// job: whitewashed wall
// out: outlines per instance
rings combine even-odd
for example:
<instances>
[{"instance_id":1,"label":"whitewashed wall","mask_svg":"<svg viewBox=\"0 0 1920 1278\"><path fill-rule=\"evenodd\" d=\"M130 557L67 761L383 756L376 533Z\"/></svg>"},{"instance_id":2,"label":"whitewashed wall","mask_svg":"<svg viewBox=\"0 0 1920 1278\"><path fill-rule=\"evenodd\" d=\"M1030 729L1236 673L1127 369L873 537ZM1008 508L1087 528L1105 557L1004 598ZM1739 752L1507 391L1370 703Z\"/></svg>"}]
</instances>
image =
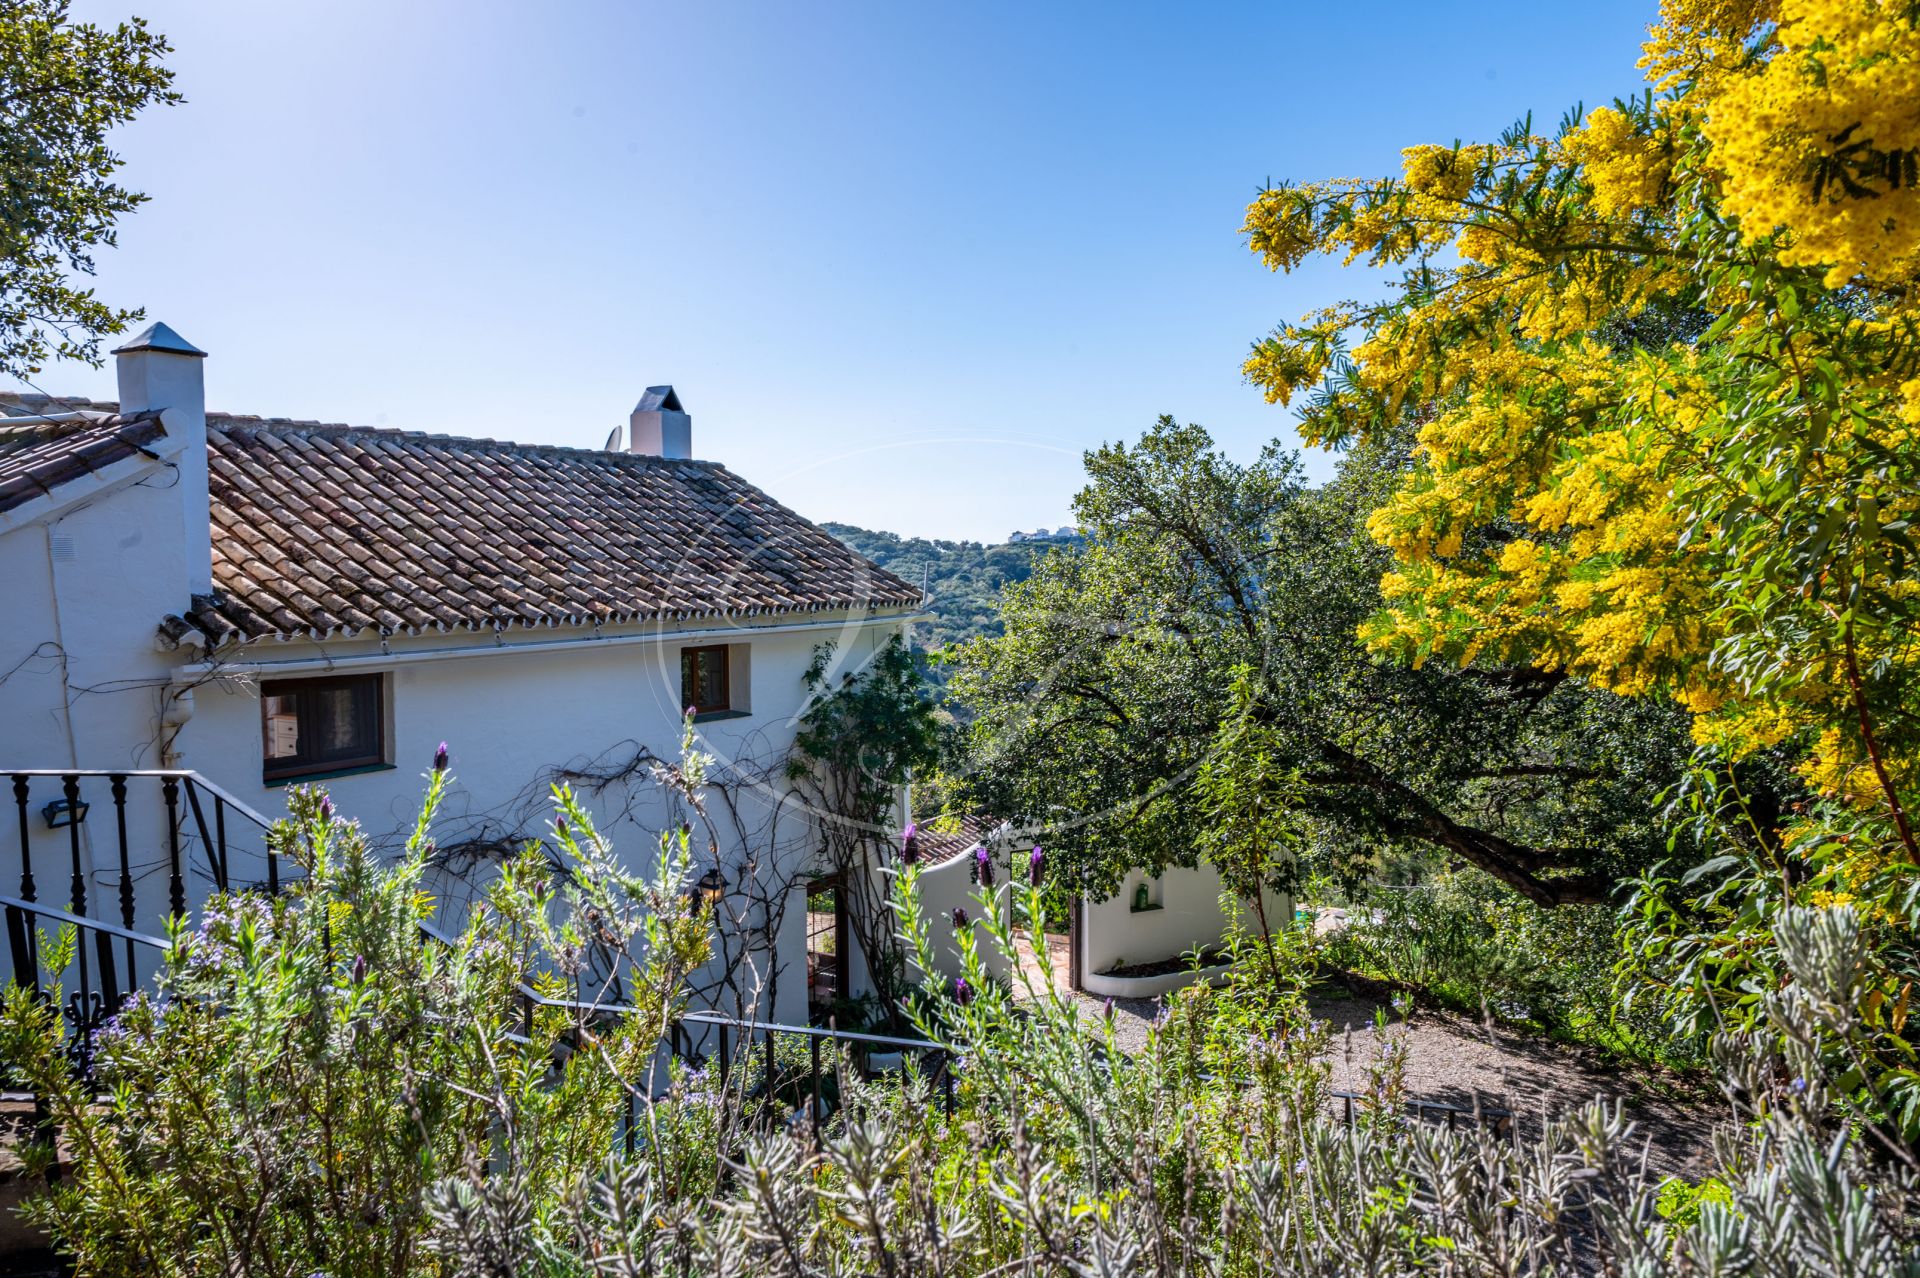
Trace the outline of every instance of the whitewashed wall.
<instances>
[{"instance_id":1,"label":"whitewashed wall","mask_svg":"<svg viewBox=\"0 0 1920 1278\"><path fill-rule=\"evenodd\" d=\"M1173 868L1157 879L1137 870L1129 875L1119 893L1107 899L1084 901L1082 919L1085 973L1098 974L1117 966L1131 966L1180 957L1196 946L1204 948L1218 943L1226 934L1228 918L1219 901L1222 885L1218 870L1204 862L1194 869ZM1269 924L1277 931L1292 921L1292 898L1269 891L1265 900ZM1145 882L1150 900L1161 908L1136 913L1131 909L1137 887Z\"/></svg>"},{"instance_id":2,"label":"whitewashed wall","mask_svg":"<svg viewBox=\"0 0 1920 1278\"><path fill-rule=\"evenodd\" d=\"M490 650L454 656L443 650L485 645L477 635L318 643L267 641L207 668L194 649L163 651L155 640L160 619L185 607L183 536L169 465L126 466L117 480L0 524L0 574L11 600L0 630L0 769L193 769L268 818L284 813L286 790L262 781L259 679L324 674L328 662L384 675L390 768L324 780L337 806L382 845L395 848L412 824L436 745L448 741L456 780L434 832L443 846L473 837L537 837L552 818L547 786L558 767L604 770L631 760L640 746L672 761L680 747L679 650L689 642L747 644L750 656L733 669L747 716L702 722L697 730L720 778L742 767L769 780L738 791L740 822L715 798L708 814L732 890L726 912L750 930L762 933L767 919L742 886L743 841L757 840L763 883L805 876L814 842L803 811L780 803L786 789L781 770L805 696L801 677L818 643L833 641L842 662L864 662L900 623L854 616L796 617L728 628L605 631L617 641L557 651ZM156 780L129 782L129 839L141 927L156 931L168 899L167 834ZM634 866L652 866L659 832L682 816L641 776L583 800ZM94 806L79 835L91 915L119 920L117 835L105 779L84 782L82 797ZM30 790L29 836L39 900L60 905L70 901L70 835L47 829L39 810L62 793L57 779L39 779ZM803 902L795 892L780 924L780 951L790 971L775 973L766 960L734 973L738 987L777 988L777 1002L759 1007L784 1019L804 1019L804 981L790 970L804 952ZM0 780L0 896L19 891L19 838L10 785ZM235 881L265 881L264 846L248 821L227 820ZM183 798L181 810L189 901L197 903L213 886ZM442 876L435 886L455 921L473 883ZM505 643L586 637L586 631L507 632ZM443 649L432 661L407 658Z\"/></svg>"},{"instance_id":3,"label":"whitewashed wall","mask_svg":"<svg viewBox=\"0 0 1920 1278\"><path fill-rule=\"evenodd\" d=\"M28 504L0 517L0 576L9 600L0 622L0 770L41 768L134 769L161 767L169 722L182 709L169 690L170 659L153 642L159 619L182 608L185 556L172 462L179 442L168 437L152 447L162 460L139 459L54 490L57 497ZM129 783L129 841L139 917L156 918L167 902L166 841L156 782L135 780ZM119 920L118 843L106 780L86 781L80 797L93 808L80 830L80 852L91 914ZM71 847L68 830L48 831L41 809L62 794L57 780L35 778L29 789L29 843L39 901L59 905L71 902ZM0 780L0 894L19 893L19 834L11 785ZM94 879L96 869L109 876L105 893Z\"/></svg>"},{"instance_id":4,"label":"whitewashed wall","mask_svg":"<svg viewBox=\"0 0 1920 1278\"><path fill-rule=\"evenodd\" d=\"M553 813L549 787L559 769L605 774L632 762L642 748L665 760L677 761L680 744L680 649L690 642L749 644L750 714L698 723L699 748L715 757L711 776L745 780L736 790L738 821L716 794L708 798L706 829L717 842L729 893L723 911L751 930L764 926L742 881L747 851L758 853L763 893L773 881L805 878L814 844L804 811L789 802L781 771L806 697L802 677L818 643L834 642L838 660L862 662L898 623L854 620L753 626L685 628L646 642L462 656L392 665L385 675L391 768L324 780L339 811L357 818L374 839L394 846L411 827L436 745L448 742L454 779L434 829L442 847L471 838L535 837L547 828ZM200 692L194 720L182 731L180 765L202 772L265 812L284 811L285 787L261 781L259 702L251 682ZM630 866L650 869L658 856L658 834L687 816L645 775L592 794L586 781L573 781L575 792ZM736 972L740 986L778 986L777 1014L804 1016L804 982L797 974L804 943L796 892L781 919L785 971ZM484 868L460 881L442 875L435 887L454 912L487 876ZM293 645L274 645L262 659L284 661L307 655ZM329 655L349 658L378 645L330 644ZM709 864L704 833L696 835L696 860ZM415 650L395 641L396 657Z\"/></svg>"},{"instance_id":5,"label":"whitewashed wall","mask_svg":"<svg viewBox=\"0 0 1920 1278\"><path fill-rule=\"evenodd\" d=\"M935 975L947 982L961 973L959 942L951 921L954 908L966 908L984 963L995 977L1008 977L1011 968L995 947L982 922L972 875L973 857L965 855L923 870L919 878L921 908L927 919L937 967ZM1010 853L1004 848L996 853L997 904L1003 916L1010 907L1008 893Z\"/></svg>"}]
</instances>

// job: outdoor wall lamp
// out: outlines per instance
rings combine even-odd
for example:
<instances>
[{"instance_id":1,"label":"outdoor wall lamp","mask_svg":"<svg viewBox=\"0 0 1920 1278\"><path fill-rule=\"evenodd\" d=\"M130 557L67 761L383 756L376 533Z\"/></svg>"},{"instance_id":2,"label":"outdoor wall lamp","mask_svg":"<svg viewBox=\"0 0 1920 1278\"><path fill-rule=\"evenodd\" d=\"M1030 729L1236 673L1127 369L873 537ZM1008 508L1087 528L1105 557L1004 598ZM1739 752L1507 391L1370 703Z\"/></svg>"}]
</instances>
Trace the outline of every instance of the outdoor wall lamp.
<instances>
[{"instance_id":1,"label":"outdoor wall lamp","mask_svg":"<svg viewBox=\"0 0 1920 1278\"><path fill-rule=\"evenodd\" d=\"M691 895L711 909L717 909L723 899L727 885L717 866L708 869L693 886Z\"/></svg>"},{"instance_id":2,"label":"outdoor wall lamp","mask_svg":"<svg viewBox=\"0 0 1920 1278\"><path fill-rule=\"evenodd\" d=\"M84 823L90 805L84 801L74 802L62 799L50 802L43 807L42 812L49 829L58 829Z\"/></svg>"}]
</instances>

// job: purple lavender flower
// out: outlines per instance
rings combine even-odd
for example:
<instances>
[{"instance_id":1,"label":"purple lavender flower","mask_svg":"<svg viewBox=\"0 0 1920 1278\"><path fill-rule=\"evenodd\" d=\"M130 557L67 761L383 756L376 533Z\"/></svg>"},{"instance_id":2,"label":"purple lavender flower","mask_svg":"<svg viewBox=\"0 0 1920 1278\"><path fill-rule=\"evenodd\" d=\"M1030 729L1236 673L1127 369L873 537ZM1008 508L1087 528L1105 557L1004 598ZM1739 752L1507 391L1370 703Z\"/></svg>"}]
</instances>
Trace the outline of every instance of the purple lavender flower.
<instances>
[{"instance_id":1,"label":"purple lavender flower","mask_svg":"<svg viewBox=\"0 0 1920 1278\"><path fill-rule=\"evenodd\" d=\"M1110 1023L1113 1019L1115 1014L1115 1006L1113 998L1110 996L1104 1000L1103 1011L1103 1018Z\"/></svg>"},{"instance_id":2,"label":"purple lavender flower","mask_svg":"<svg viewBox=\"0 0 1920 1278\"><path fill-rule=\"evenodd\" d=\"M445 772L449 763L449 750L446 742L442 740L439 744L434 756L433 767L434 772Z\"/></svg>"},{"instance_id":3,"label":"purple lavender flower","mask_svg":"<svg viewBox=\"0 0 1920 1278\"><path fill-rule=\"evenodd\" d=\"M107 1017L94 1031L92 1037L92 1045L97 1050L111 1044L115 1041L127 1035L119 1014L115 1014Z\"/></svg>"},{"instance_id":4,"label":"purple lavender flower","mask_svg":"<svg viewBox=\"0 0 1920 1278\"><path fill-rule=\"evenodd\" d=\"M318 810L319 816L322 822L331 822L333 815L333 806L329 797L323 797Z\"/></svg>"},{"instance_id":5,"label":"purple lavender flower","mask_svg":"<svg viewBox=\"0 0 1920 1278\"><path fill-rule=\"evenodd\" d=\"M956 976L954 980L953 995L956 1003L963 1007L969 1005L973 1001L974 991L965 978Z\"/></svg>"},{"instance_id":6,"label":"purple lavender flower","mask_svg":"<svg viewBox=\"0 0 1920 1278\"><path fill-rule=\"evenodd\" d=\"M994 871L992 859L985 845L977 845L974 851L974 879L981 887L991 889L994 884Z\"/></svg>"},{"instance_id":7,"label":"purple lavender flower","mask_svg":"<svg viewBox=\"0 0 1920 1278\"><path fill-rule=\"evenodd\" d=\"M356 955L351 971L351 980L353 985L358 986L364 983L367 973L367 964L364 954Z\"/></svg>"},{"instance_id":8,"label":"purple lavender flower","mask_svg":"<svg viewBox=\"0 0 1920 1278\"><path fill-rule=\"evenodd\" d=\"M966 928L969 923L969 917L965 907L954 907L951 916L952 927L957 931Z\"/></svg>"},{"instance_id":9,"label":"purple lavender flower","mask_svg":"<svg viewBox=\"0 0 1920 1278\"><path fill-rule=\"evenodd\" d=\"M1033 845L1029 860L1029 879L1032 886L1037 887L1041 885L1044 875L1045 857L1041 846Z\"/></svg>"},{"instance_id":10,"label":"purple lavender flower","mask_svg":"<svg viewBox=\"0 0 1920 1278\"><path fill-rule=\"evenodd\" d=\"M917 863L920 851L917 836L918 830L917 823L910 821L902 832L901 860L903 864L910 865Z\"/></svg>"}]
</instances>

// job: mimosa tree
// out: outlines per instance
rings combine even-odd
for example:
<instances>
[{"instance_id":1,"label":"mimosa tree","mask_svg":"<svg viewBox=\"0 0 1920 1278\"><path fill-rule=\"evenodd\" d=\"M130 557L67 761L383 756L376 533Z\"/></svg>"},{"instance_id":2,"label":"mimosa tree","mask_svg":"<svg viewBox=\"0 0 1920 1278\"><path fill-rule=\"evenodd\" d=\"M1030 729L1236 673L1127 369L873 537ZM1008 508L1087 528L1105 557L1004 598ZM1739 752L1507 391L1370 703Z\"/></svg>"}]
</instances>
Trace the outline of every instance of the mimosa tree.
<instances>
[{"instance_id":1,"label":"mimosa tree","mask_svg":"<svg viewBox=\"0 0 1920 1278\"><path fill-rule=\"evenodd\" d=\"M1338 447L1419 423L1415 458L1368 528L1394 555L1381 608L1360 629L1370 648L1412 662L1531 664L1625 694L1670 698L1692 711L1705 785L1758 751L1787 751L1817 800L1780 822L1748 821L1732 785L1698 808L1744 867L1709 897L1676 907L1661 882L1643 885L1644 957L1697 1013L1758 1005L1780 976L1773 948L1756 944L1781 904L1859 901L1877 934L1879 965L1861 987L1876 1039L1863 1087L1910 1085L1904 1032L1919 851L1911 808L1920 760L1920 594L1911 524L1920 496L1920 8L1869 0L1667 0L1641 61L1651 87L1544 132L1525 122L1493 143L1412 146L1400 177L1275 186L1248 209L1249 246L1277 271L1328 252L1390 272L1383 297L1329 306L1257 343L1245 369L1273 401L1298 403L1309 441Z\"/></svg>"}]
</instances>

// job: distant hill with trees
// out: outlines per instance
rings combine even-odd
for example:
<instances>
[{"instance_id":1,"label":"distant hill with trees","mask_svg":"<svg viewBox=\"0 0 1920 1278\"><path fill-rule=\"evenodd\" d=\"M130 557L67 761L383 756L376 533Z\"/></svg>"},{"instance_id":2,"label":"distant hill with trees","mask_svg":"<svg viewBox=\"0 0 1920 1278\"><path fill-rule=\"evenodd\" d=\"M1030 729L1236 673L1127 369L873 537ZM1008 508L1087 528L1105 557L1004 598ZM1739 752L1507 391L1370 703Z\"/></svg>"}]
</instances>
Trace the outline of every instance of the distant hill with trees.
<instances>
[{"instance_id":1,"label":"distant hill with trees","mask_svg":"<svg viewBox=\"0 0 1920 1278\"><path fill-rule=\"evenodd\" d=\"M934 649L982 635L1000 635L1002 628L997 605L1000 590L1008 583L1026 580L1038 556L1070 543L1071 539L1029 540L1013 544L989 545L973 541L930 540L829 522L821 526L853 549L913 585L925 585L932 598L926 610L933 618L922 627L921 642Z\"/></svg>"}]
</instances>

